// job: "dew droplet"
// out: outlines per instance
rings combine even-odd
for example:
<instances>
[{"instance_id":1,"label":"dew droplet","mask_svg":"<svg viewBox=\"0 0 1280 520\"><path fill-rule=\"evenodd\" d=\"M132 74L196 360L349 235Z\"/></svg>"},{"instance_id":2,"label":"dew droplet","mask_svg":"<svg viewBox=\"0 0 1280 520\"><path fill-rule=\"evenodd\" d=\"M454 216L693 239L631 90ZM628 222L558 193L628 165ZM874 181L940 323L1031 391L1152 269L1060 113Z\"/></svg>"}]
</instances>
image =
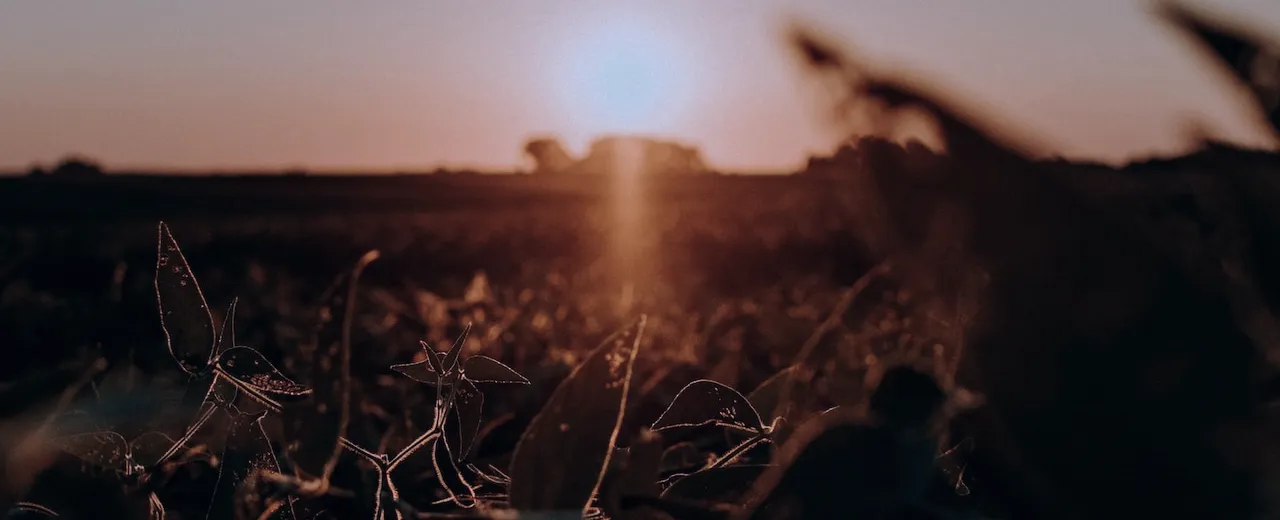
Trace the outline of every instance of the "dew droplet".
<instances>
[{"instance_id":1,"label":"dew droplet","mask_svg":"<svg viewBox=\"0 0 1280 520\"><path fill-rule=\"evenodd\" d=\"M158 259L158 265L162 267L167 265L167 264L169 260L169 256L166 254L161 254Z\"/></svg>"},{"instance_id":2,"label":"dew droplet","mask_svg":"<svg viewBox=\"0 0 1280 520\"><path fill-rule=\"evenodd\" d=\"M569 428L569 424L567 423L561 423L559 427L560 431L563 432L567 432Z\"/></svg>"}]
</instances>

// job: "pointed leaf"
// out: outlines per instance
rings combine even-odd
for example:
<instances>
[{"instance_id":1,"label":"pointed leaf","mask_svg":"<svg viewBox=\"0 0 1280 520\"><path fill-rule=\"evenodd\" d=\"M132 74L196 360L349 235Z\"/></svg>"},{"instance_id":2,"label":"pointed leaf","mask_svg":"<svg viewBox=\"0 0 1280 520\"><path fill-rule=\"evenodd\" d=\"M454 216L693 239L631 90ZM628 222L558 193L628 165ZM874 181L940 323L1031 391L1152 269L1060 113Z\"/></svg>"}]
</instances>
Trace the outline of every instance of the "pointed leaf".
<instances>
[{"instance_id":1,"label":"pointed leaf","mask_svg":"<svg viewBox=\"0 0 1280 520\"><path fill-rule=\"evenodd\" d=\"M470 508L476 505L475 490L462 474L455 462L454 457L448 443L441 437L437 437L436 441L432 443L432 462L438 479L455 505L464 508Z\"/></svg>"},{"instance_id":2,"label":"pointed leaf","mask_svg":"<svg viewBox=\"0 0 1280 520\"><path fill-rule=\"evenodd\" d=\"M304 476L326 480L331 477L342 451L341 438L346 435L351 412L351 394L354 384L350 373L352 324L355 318L355 307L360 276L367 265L379 257L377 249L364 254L353 268L327 291L318 315L318 323L312 339L310 365L312 392L306 400L283 410L284 427L289 439L293 441L286 455L292 466Z\"/></svg>"},{"instance_id":3,"label":"pointed leaf","mask_svg":"<svg viewBox=\"0 0 1280 520\"><path fill-rule=\"evenodd\" d=\"M448 373L447 369L443 365L442 356L433 349L424 341L420 341L420 344L426 353L426 361L428 364L429 370L437 374L437 378L442 377Z\"/></svg>"},{"instance_id":4,"label":"pointed leaf","mask_svg":"<svg viewBox=\"0 0 1280 520\"><path fill-rule=\"evenodd\" d=\"M66 452L97 467L122 473L127 473L129 461L129 449L128 442L118 433L111 431L103 431L73 435L59 438L55 441Z\"/></svg>"},{"instance_id":5,"label":"pointed leaf","mask_svg":"<svg viewBox=\"0 0 1280 520\"><path fill-rule=\"evenodd\" d=\"M246 395L276 411L280 408L278 399L300 400L310 394L311 390L297 383L285 376L258 351L249 347L240 346L229 349L220 356L216 366L217 373L225 377Z\"/></svg>"},{"instance_id":6,"label":"pointed leaf","mask_svg":"<svg viewBox=\"0 0 1280 520\"><path fill-rule=\"evenodd\" d=\"M238 302L238 298L233 298L224 318L221 331L219 334L214 351L214 357L229 348L236 346L235 333L235 315Z\"/></svg>"},{"instance_id":7,"label":"pointed leaf","mask_svg":"<svg viewBox=\"0 0 1280 520\"><path fill-rule=\"evenodd\" d=\"M464 328L462 332L446 355L444 357L441 362L444 374L453 374L457 369L460 356L472 328L472 326L469 322Z\"/></svg>"},{"instance_id":8,"label":"pointed leaf","mask_svg":"<svg viewBox=\"0 0 1280 520\"><path fill-rule=\"evenodd\" d=\"M658 431L679 427L691 427L712 424L754 432L761 432L765 427L759 415L746 398L735 390L718 382L703 379L691 382L680 391L667 409L651 427Z\"/></svg>"},{"instance_id":9,"label":"pointed leaf","mask_svg":"<svg viewBox=\"0 0 1280 520\"><path fill-rule=\"evenodd\" d=\"M454 411L457 417L457 423L459 447L456 451L458 461L464 460L470 453L482 422L482 413L484 398L483 394L468 379L461 379L454 386Z\"/></svg>"},{"instance_id":10,"label":"pointed leaf","mask_svg":"<svg viewBox=\"0 0 1280 520\"><path fill-rule=\"evenodd\" d=\"M636 322L611 336L587 356L554 391L546 405L533 420L517 444L510 466L511 485L509 489L510 505L520 511L572 510L585 512L597 491L613 451L624 413L634 363L647 320L642 316Z\"/></svg>"},{"instance_id":11,"label":"pointed leaf","mask_svg":"<svg viewBox=\"0 0 1280 520\"><path fill-rule=\"evenodd\" d=\"M436 356L429 351L426 355L429 359L413 363L392 365L390 368L418 382L426 384L434 385L438 383L438 372L434 370L430 361Z\"/></svg>"},{"instance_id":12,"label":"pointed leaf","mask_svg":"<svg viewBox=\"0 0 1280 520\"><path fill-rule=\"evenodd\" d=\"M236 518L237 492L248 479L264 471L279 472L280 468L269 440L262 426L261 421L265 414L241 414L233 409L229 413L231 421L219 466L219 475L207 514L208 519ZM293 518L292 506L287 504L270 517L279 520Z\"/></svg>"},{"instance_id":13,"label":"pointed leaf","mask_svg":"<svg viewBox=\"0 0 1280 520\"><path fill-rule=\"evenodd\" d=\"M469 358L465 361L463 373L466 378L473 382L480 383L503 383L530 384L527 378L501 362L486 356L478 355Z\"/></svg>"},{"instance_id":14,"label":"pointed leaf","mask_svg":"<svg viewBox=\"0 0 1280 520\"><path fill-rule=\"evenodd\" d=\"M197 374L207 369L212 359L216 339L213 318L197 282L186 260L166 224L160 223L159 228L156 274L154 281L162 325L170 353L182 369L189 374Z\"/></svg>"}]
</instances>

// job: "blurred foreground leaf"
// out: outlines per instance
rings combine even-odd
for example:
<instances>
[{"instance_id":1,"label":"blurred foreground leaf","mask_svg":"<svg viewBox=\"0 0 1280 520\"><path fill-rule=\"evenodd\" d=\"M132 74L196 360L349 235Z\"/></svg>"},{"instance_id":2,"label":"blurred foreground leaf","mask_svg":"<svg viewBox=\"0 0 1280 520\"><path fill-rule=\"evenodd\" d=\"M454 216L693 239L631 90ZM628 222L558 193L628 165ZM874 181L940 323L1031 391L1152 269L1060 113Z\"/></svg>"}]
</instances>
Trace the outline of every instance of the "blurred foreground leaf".
<instances>
[{"instance_id":1,"label":"blurred foreground leaf","mask_svg":"<svg viewBox=\"0 0 1280 520\"><path fill-rule=\"evenodd\" d=\"M644 331L646 319L643 315L636 322L606 339L556 389L540 413L535 417L518 443L510 467L510 505L518 511L587 510L598 489L612 453L623 417L635 359Z\"/></svg>"}]
</instances>

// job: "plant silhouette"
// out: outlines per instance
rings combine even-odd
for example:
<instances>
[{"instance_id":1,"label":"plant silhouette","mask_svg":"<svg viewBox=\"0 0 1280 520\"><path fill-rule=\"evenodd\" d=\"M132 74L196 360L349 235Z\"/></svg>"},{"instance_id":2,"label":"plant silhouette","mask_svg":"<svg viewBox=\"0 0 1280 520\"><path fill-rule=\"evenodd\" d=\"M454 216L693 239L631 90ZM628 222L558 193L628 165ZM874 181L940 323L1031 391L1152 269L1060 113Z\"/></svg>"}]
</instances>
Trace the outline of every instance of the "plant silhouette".
<instances>
[{"instance_id":1,"label":"plant silhouette","mask_svg":"<svg viewBox=\"0 0 1280 520\"><path fill-rule=\"evenodd\" d=\"M444 423L443 417L452 409L457 426L460 445L456 448L458 461L464 460L471 449L482 420L481 413L484 397L474 383L529 384L527 379L506 365L490 357L479 355L460 361L461 352L472 326L468 324L457 341L448 352L441 357L424 342L420 343L426 355L423 361L408 364L392 365L392 369L416 381L437 388L436 412L437 422Z\"/></svg>"},{"instance_id":2,"label":"plant silhouette","mask_svg":"<svg viewBox=\"0 0 1280 520\"><path fill-rule=\"evenodd\" d=\"M311 390L288 378L253 347L234 345L234 320L235 302L231 305L221 334L215 334L212 315L194 274L168 226L160 222L155 284L161 319L170 353L182 371L188 375L188 400L199 394L199 413L173 447L159 458L158 463L165 462L193 437L219 409L230 417L217 484L208 512L209 518L221 518L234 511L237 489L242 483L262 472L279 473L280 468L273 449L261 422L267 412L281 412L283 401L297 401L309 395ZM275 512L275 518L293 518L292 507L287 505Z\"/></svg>"},{"instance_id":3,"label":"plant silhouette","mask_svg":"<svg viewBox=\"0 0 1280 520\"><path fill-rule=\"evenodd\" d=\"M398 491L391 476L392 472L411 456L424 448L430 451L435 475L453 503L461 508L473 508L477 503L475 487L467 478L458 464L465 458L482 422L481 411L484 397L474 383L528 384L528 380L501 362L485 356L473 356L462 362L461 353L472 326L467 325L449 350L443 354L435 351L424 341L420 341L426 359L415 363L392 365L392 369L416 381L432 386L435 390L433 417L430 427L393 456L368 450L345 438L341 441L343 446L373 465L378 481L375 492L375 519L385 518L388 514L400 519L408 507L400 501ZM457 426L461 445L456 449L451 446L445 433L451 417ZM492 482L504 482L503 478L477 472Z\"/></svg>"}]
</instances>

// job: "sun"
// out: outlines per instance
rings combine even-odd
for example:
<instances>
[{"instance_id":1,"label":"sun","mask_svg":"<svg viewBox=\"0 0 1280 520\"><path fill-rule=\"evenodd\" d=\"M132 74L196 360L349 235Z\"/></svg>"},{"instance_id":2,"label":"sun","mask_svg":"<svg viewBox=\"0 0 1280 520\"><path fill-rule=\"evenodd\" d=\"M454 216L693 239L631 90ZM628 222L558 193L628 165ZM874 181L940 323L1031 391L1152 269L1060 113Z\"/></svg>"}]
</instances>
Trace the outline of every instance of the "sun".
<instances>
[{"instance_id":1,"label":"sun","mask_svg":"<svg viewBox=\"0 0 1280 520\"><path fill-rule=\"evenodd\" d=\"M657 24L632 17L617 16L607 18L568 39L558 59L561 64L555 78L563 109L575 122L578 132L592 134L615 133L671 133L688 107L693 85L693 77L687 51L673 32Z\"/></svg>"}]
</instances>

